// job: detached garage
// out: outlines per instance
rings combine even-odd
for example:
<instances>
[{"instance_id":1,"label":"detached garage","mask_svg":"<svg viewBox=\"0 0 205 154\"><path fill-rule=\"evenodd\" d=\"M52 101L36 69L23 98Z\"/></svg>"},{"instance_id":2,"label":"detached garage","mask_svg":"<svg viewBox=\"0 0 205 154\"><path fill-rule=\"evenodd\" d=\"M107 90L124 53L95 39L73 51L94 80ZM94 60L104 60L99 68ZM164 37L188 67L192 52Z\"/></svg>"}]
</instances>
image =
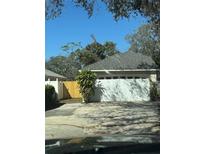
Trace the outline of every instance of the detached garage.
<instances>
[{"instance_id":1,"label":"detached garage","mask_svg":"<svg viewBox=\"0 0 205 154\"><path fill-rule=\"evenodd\" d=\"M96 73L97 77L95 88L95 95L91 97L91 101L99 101L103 102L118 101L150 101L150 82L157 82L158 74L159 70L155 69L155 64L151 57L146 56L139 53L131 52L133 51L127 51L129 52L114 55L96 63L86 66L83 70L90 70Z\"/></svg>"}]
</instances>

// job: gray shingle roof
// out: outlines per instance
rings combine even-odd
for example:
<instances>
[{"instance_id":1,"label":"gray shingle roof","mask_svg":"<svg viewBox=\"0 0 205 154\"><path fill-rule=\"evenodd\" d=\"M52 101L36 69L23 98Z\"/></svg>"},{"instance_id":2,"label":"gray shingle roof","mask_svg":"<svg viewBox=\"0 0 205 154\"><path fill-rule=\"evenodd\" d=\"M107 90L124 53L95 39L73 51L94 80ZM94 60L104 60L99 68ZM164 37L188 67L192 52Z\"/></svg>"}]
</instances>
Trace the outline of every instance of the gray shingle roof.
<instances>
[{"instance_id":1,"label":"gray shingle roof","mask_svg":"<svg viewBox=\"0 0 205 154\"><path fill-rule=\"evenodd\" d=\"M146 56L140 53L136 53L131 51L128 51L128 52L116 54L110 57L106 58L103 60L97 62L93 64L91 64L83 68L83 70L116 70L123 69L121 70L130 69L146 69L155 68L155 63L150 56Z\"/></svg>"},{"instance_id":2,"label":"gray shingle roof","mask_svg":"<svg viewBox=\"0 0 205 154\"><path fill-rule=\"evenodd\" d=\"M67 78L63 76L51 71L47 69L45 69L45 76L58 78L62 78L66 79Z\"/></svg>"}]
</instances>

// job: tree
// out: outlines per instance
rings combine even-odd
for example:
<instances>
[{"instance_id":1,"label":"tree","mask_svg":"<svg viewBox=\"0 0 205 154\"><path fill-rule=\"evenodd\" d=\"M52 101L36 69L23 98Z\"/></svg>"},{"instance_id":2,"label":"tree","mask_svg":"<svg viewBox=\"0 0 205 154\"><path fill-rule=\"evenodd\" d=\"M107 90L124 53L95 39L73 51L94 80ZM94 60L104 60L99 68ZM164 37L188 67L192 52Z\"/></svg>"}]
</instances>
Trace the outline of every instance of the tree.
<instances>
[{"instance_id":1,"label":"tree","mask_svg":"<svg viewBox=\"0 0 205 154\"><path fill-rule=\"evenodd\" d=\"M80 62L82 67L83 67L96 62L100 60L100 58L96 55L98 54L94 53L91 51L84 49L77 51L76 53L78 61Z\"/></svg>"},{"instance_id":2,"label":"tree","mask_svg":"<svg viewBox=\"0 0 205 154\"><path fill-rule=\"evenodd\" d=\"M116 48L116 44L110 41L108 41L103 44L98 43L95 38L94 41L91 43L87 45L83 48L79 47L78 49L73 52L69 49L71 49L70 47L74 48L73 47L72 45L77 46L75 45L77 44L72 42L67 44L62 47L66 52L71 52L75 58L81 65L81 67L83 67L96 62L105 58L109 56L111 56L119 52Z\"/></svg>"},{"instance_id":3,"label":"tree","mask_svg":"<svg viewBox=\"0 0 205 154\"><path fill-rule=\"evenodd\" d=\"M130 16L134 16L141 15L145 17L147 17L148 21L153 23L155 25L155 32L158 36L159 35L160 15L160 0L99 0L106 5L108 11L112 13L113 17L115 20L119 20L121 18L129 18ZM52 19L58 17L62 12L63 8L65 4L65 0L46 0L46 7L45 11L46 19ZM93 14L96 3L100 1L97 0L72 0L73 3L78 7L84 8L87 12L90 18Z\"/></svg>"},{"instance_id":4,"label":"tree","mask_svg":"<svg viewBox=\"0 0 205 154\"><path fill-rule=\"evenodd\" d=\"M148 19L148 23L152 25L150 30L152 30L152 35L155 37L159 39L160 35L160 0L98 0L72 0L72 2L78 7L80 7L86 10L90 18L93 15L96 4L96 3L100 1L106 5L108 11L112 13L114 19L117 21L122 18L129 18L132 16L136 16L141 15L147 18ZM52 19L57 17L61 14L63 9L65 5L65 0L46 0L46 7L45 11L46 19ZM97 56L93 53L86 52L80 56L83 57L92 57L92 61L83 63L86 65L89 64L93 61L97 61L99 57L101 57L100 59L104 56L101 52L97 53ZM154 52L152 56L155 61L159 66L159 52ZM148 46L146 50L147 50L151 49L151 45L147 41ZM158 49L159 49L159 41L152 41L155 42ZM136 45L132 45L132 48L136 48ZM109 54L113 54L111 49Z\"/></svg>"},{"instance_id":5,"label":"tree","mask_svg":"<svg viewBox=\"0 0 205 154\"><path fill-rule=\"evenodd\" d=\"M96 41L94 41L83 48L80 43L81 42L74 43L76 42L71 42L64 45L60 48L64 51L67 52L68 56L60 56L52 57L45 63L46 68L59 74L66 76L69 80L74 80L75 78L78 74L79 69L80 69L85 66L96 62L114 54L120 52L116 50L116 44L110 41L103 43L105 44L101 44Z\"/></svg>"},{"instance_id":6,"label":"tree","mask_svg":"<svg viewBox=\"0 0 205 154\"><path fill-rule=\"evenodd\" d=\"M66 1L63 0L45 0L45 16L47 20L49 19L53 19L59 16L62 12L64 6L64 2Z\"/></svg>"},{"instance_id":7,"label":"tree","mask_svg":"<svg viewBox=\"0 0 205 154\"><path fill-rule=\"evenodd\" d=\"M76 75L78 74L78 70L81 69L81 64L77 61L75 56L74 54L70 54L68 57L64 56L60 56L52 57L47 61L45 67L46 65L46 68L59 74L66 76L68 79L73 80L74 80Z\"/></svg>"},{"instance_id":8,"label":"tree","mask_svg":"<svg viewBox=\"0 0 205 154\"><path fill-rule=\"evenodd\" d=\"M151 18L149 19L155 21L159 20L160 12L160 0L99 0L107 6L108 11L112 13L115 20L118 20L123 17L128 18L133 15L138 15L140 14L146 17L147 17ZM58 16L62 13L62 8L63 8L65 4L65 0L46 0L46 7L45 11L48 18L54 18ZM97 3L97 0L72 0L72 1L77 7L81 7L85 9L88 13L89 17L93 15L94 8L96 3Z\"/></svg>"},{"instance_id":9,"label":"tree","mask_svg":"<svg viewBox=\"0 0 205 154\"><path fill-rule=\"evenodd\" d=\"M82 48L81 42L70 42L66 44L61 47L61 48L63 51L68 53L68 54L73 52L79 49L83 49Z\"/></svg>"},{"instance_id":10,"label":"tree","mask_svg":"<svg viewBox=\"0 0 205 154\"><path fill-rule=\"evenodd\" d=\"M106 55L105 48L102 44L101 44L97 42L92 42L94 43L88 44L85 48L85 50L96 55L99 59L104 59L106 57L105 53Z\"/></svg>"},{"instance_id":11,"label":"tree","mask_svg":"<svg viewBox=\"0 0 205 154\"><path fill-rule=\"evenodd\" d=\"M66 75L65 72L66 72L65 69L66 69L65 66L66 61L66 57L62 56L58 56L54 57L51 57L47 62L46 60L46 65L45 65L47 69L48 69L62 75Z\"/></svg>"},{"instance_id":12,"label":"tree","mask_svg":"<svg viewBox=\"0 0 205 154\"><path fill-rule=\"evenodd\" d=\"M158 36L156 34L155 36L155 31L153 29L153 25L151 24L146 24L142 26L135 32L126 36L126 38L129 42L131 45L130 49L128 49L137 52L139 52L152 57L152 58L155 62L156 63L158 68L160 67L160 40Z\"/></svg>"},{"instance_id":13,"label":"tree","mask_svg":"<svg viewBox=\"0 0 205 154\"><path fill-rule=\"evenodd\" d=\"M117 53L118 53L120 52L116 50L116 44L111 41L108 41L104 43L105 53L105 55L106 57L111 56Z\"/></svg>"}]
</instances>

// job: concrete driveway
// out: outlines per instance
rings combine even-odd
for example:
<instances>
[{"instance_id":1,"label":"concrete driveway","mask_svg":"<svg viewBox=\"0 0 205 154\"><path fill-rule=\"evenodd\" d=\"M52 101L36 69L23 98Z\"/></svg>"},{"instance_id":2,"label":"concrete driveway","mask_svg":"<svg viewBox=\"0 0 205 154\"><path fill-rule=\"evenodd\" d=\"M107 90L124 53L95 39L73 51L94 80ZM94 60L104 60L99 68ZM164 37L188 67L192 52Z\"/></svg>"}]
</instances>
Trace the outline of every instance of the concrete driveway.
<instances>
[{"instance_id":1,"label":"concrete driveway","mask_svg":"<svg viewBox=\"0 0 205 154\"><path fill-rule=\"evenodd\" d=\"M110 103L98 103L80 104L82 103L65 104L57 109L51 110L46 112L45 127L46 135L46 139L74 138L94 136L125 135L131 136L138 135L155 135L159 136L160 126L159 106L159 102L146 102L142 103L124 102L114 102Z\"/></svg>"}]
</instances>

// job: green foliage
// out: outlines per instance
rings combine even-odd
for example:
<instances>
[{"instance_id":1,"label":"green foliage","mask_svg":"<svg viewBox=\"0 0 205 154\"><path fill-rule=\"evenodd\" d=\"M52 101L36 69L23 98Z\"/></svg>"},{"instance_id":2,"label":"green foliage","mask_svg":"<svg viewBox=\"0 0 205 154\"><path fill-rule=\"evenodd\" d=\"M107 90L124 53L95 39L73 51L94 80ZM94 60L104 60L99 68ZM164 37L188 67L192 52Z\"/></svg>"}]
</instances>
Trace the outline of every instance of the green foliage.
<instances>
[{"instance_id":1,"label":"green foliage","mask_svg":"<svg viewBox=\"0 0 205 154\"><path fill-rule=\"evenodd\" d=\"M104 59L105 57L105 49L103 45L97 42L92 42L94 43L88 44L85 48L86 50L94 54L97 54L95 55L101 59Z\"/></svg>"},{"instance_id":2,"label":"green foliage","mask_svg":"<svg viewBox=\"0 0 205 154\"><path fill-rule=\"evenodd\" d=\"M133 16L136 16L141 15L147 18L148 22L154 24L154 28L153 26L155 34L159 36L160 30L160 0L72 0L73 3L78 7L80 7L87 11L89 18L93 15L96 6L97 7L99 8L99 4L100 4L104 3L107 8L108 11L112 14L114 19L117 21L122 18L129 18ZM53 19L57 17L61 14L64 7L66 3L65 0L46 0L46 7L45 11L46 19Z\"/></svg>"},{"instance_id":3,"label":"green foliage","mask_svg":"<svg viewBox=\"0 0 205 154\"><path fill-rule=\"evenodd\" d=\"M160 52L154 52L152 55L152 59L154 60L156 64L158 69L160 68Z\"/></svg>"},{"instance_id":4,"label":"green foliage","mask_svg":"<svg viewBox=\"0 0 205 154\"><path fill-rule=\"evenodd\" d=\"M119 20L121 18L128 18L135 15L135 16L139 15L139 14L149 18L149 20L155 21L155 22L159 21L160 13L160 0L99 0L106 5L108 11L111 12L115 20ZM49 18L54 18L60 15L65 4L65 0L46 0L46 16L49 20ZM97 0L72 0L73 3L78 7L84 8L87 12L89 17L93 16L94 9L97 4L97 2L99 6L99 1Z\"/></svg>"},{"instance_id":5,"label":"green foliage","mask_svg":"<svg viewBox=\"0 0 205 154\"><path fill-rule=\"evenodd\" d=\"M150 95L150 97L152 101L156 101L160 99L160 93L157 87L157 84L152 82L151 81Z\"/></svg>"},{"instance_id":6,"label":"green foliage","mask_svg":"<svg viewBox=\"0 0 205 154\"><path fill-rule=\"evenodd\" d=\"M82 48L82 47L80 42L70 42L66 44L61 47L62 50L68 53L70 53L78 49Z\"/></svg>"},{"instance_id":7,"label":"green foliage","mask_svg":"<svg viewBox=\"0 0 205 154\"><path fill-rule=\"evenodd\" d=\"M84 66L85 66L96 62L100 60L100 58L96 55L98 54L96 54L91 51L84 49L80 50L78 53L78 57L79 61L83 67Z\"/></svg>"},{"instance_id":8,"label":"green foliage","mask_svg":"<svg viewBox=\"0 0 205 154\"><path fill-rule=\"evenodd\" d=\"M64 56L60 56L52 57L47 61L46 62L45 67L50 70L59 74L65 76L70 80L74 80L76 75L78 74L78 70L81 69L81 65L76 58L76 55L72 54L71 53L68 57Z\"/></svg>"},{"instance_id":9,"label":"green foliage","mask_svg":"<svg viewBox=\"0 0 205 154\"><path fill-rule=\"evenodd\" d=\"M80 58L80 62L81 61L83 66L85 66L96 62L105 58L109 56L111 56L117 53L119 53L116 48L116 47L115 43L114 43L110 41L108 42L103 43L105 44L101 44L97 42L93 42L93 43L87 45L84 50L82 50Z\"/></svg>"},{"instance_id":10,"label":"green foliage","mask_svg":"<svg viewBox=\"0 0 205 154\"><path fill-rule=\"evenodd\" d=\"M45 16L47 20L49 19L53 19L59 16L62 12L64 5L65 1L63 0L45 0Z\"/></svg>"},{"instance_id":11,"label":"green foliage","mask_svg":"<svg viewBox=\"0 0 205 154\"><path fill-rule=\"evenodd\" d=\"M110 41L106 41L104 44L105 51L105 55L106 57L111 56L117 53L119 53L119 51L117 51L116 46L116 44L114 42Z\"/></svg>"},{"instance_id":12,"label":"green foliage","mask_svg":"<svg viewBox=\"0 0 205 154\"><path fill-rule=\"evenodd\" d=\"M126 40L128 40L131 45L130 50L137 52L139 52L146 55L151 56L152 58L155 62L157 66L157 68L160 68L160 40L159 35L158 37L153 29L153 26L156 26L152 24L146 24L137 29L137 31L133 33L126 36Z\"/></svg>"},{"instance_id":13,"label":"green foliage","mask_svg":"<svg viewBox=\"0 0 205 154\"><path fill-rule=\"evenodd\" d=\"M90 71L84 70L86 71L81 71L77 77L76 78L77 81L80 86L80 91L85 102L86 103L90 102L89 101L89 97L94 94L94 87L96 79L97 78L95 73L94 73Z\"/></svg>"},{"instance_id":14,"label":"green foliage","mask_svg":"<svg viewBox=\"0 0 205 154\"><path fill-rule=\"evenodd\" d=\"M103 44L99 43L95 40L93 40L95 41L89 44L83 48L81 46L73 52L72 53L75 60L76 61L82 66L80 67L86 66L90 64L94 63L105 58L109 56L111 56L117 53L119 53L116 48L116 44L110 41L108 41ZM74 44L75 48L77 44L78 47L78 43L74 43L72 42L63 46L62 49L67 52L71 49Z\"/></svg>"},{"instance_id":15,"label":"green foliage","mask_svg":"<svg viewBox=\"0 0 205 154\"><path fill-rule=\"evenodd\" d=\"M160 65L160 56L159 52L154 51L159 50L160 22L160 0L98 0L71 0L78 7L80 7L86 10L90 18L93 15L95 8L98 5L104 3L108 11L112 13L113 17L116 21L122 18L129 18L132 16L136 16L141 15L147 18L149 24L152 24L151 29L146 27L139 29L138 35L141 36L141 41L145 38L142 36L150 36L150 33L155 40L146 40L146 43L143 43L143 45L136 45L132 42L131 48L136 48L142 50L144 47L145 53L150 53L150 51L153 51L152 57L159 69ZM115 54L117 50L112 50L112 49L116 47L111 45L111 50L107 50L103 49L103 47L107 49L106 45L102 46L95 41L93 42L95 43L89 46L88 53L86 48L81 50L80 55L78 58L81 63L81 66L85 66L95 62L108 56ZM65 4L65 0L46 0L46 19L51 19L55 18L61 14ZM64 46L63 50L67 50L71 46ZM87 57L91 58L86 62ZM75 43L70 45L76 45ZM155 43L156 47L153 46Z\"/></svg>"},{"instance_id":16,"label":"green foliage","mask_svg":"<svg viewBox=\"0 0 205 154\"><path fill-rule=\"evenodd\" d=\"M65 76L70 80L74 80L75 78L78 74L78 70L82 68L82 67L96 62L107 57L117 53L116 46L114 42L108 41L103 44L97 43L99 42L94 42L89 44L85 47L83 49L79 42L76 43L72 42L66 44L61 47L62 50L68 53L68 56L60 56L52 57L47 61L46 62L45 67L50 70L59 74Z\"/></svg>"},{"instance_id":17,"label":"green foliage","mask_svg":"<svg viewBox=\"0 0 205 154\"><path fill-rule=\"evenodd\" d=\"M49 85L45 85L45 108L46 110L51 109L54 105L55 107L55 105L57 101L57 93L56 95L55 88L53 86Z\"/></svg>"}]
</instances>

